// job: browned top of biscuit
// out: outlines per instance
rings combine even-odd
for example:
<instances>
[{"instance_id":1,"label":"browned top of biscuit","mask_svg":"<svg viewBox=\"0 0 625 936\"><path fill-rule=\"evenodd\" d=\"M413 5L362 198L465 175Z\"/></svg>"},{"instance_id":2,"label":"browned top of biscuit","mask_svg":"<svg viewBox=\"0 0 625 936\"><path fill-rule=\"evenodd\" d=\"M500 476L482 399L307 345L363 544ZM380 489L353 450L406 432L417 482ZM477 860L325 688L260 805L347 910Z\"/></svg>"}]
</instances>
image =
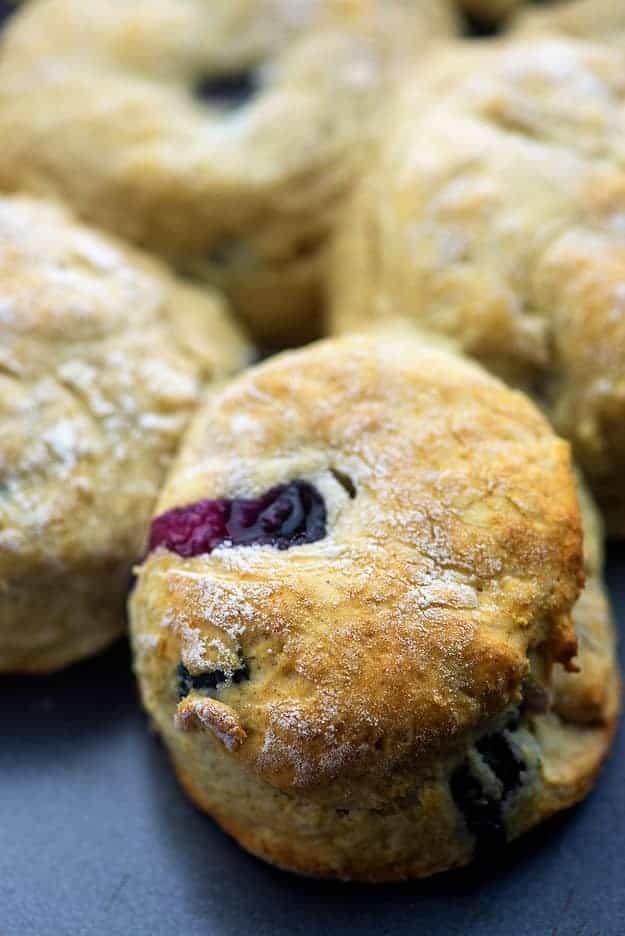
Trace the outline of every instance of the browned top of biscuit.
<instances>
[{"instance_id":1,"label":"browned top of biscuit","mask_svg":"<svg viewBox=\"0 0 625 936\"><path fill-rule=\"evenodd\" d=\"M580 521L567 444L557 438L531 403L467 361L409 337L402 340L357 337L327 341L256 367L213 396L196 420L158 505L158 513L207 498L254 496L284 481L307 479L321 492L327 504L327 535L319 541L281 551L270 546L226 548L186 559L160 548L143 565L132 605L135 642L144 679L174 714L176 706L176 667L182 661L191 673L232 668L233 653L243 655L251 678L218 690L218 710L191 692L183 706L182 721L213 724L216 745L227 721L223 704L235 718L226 748L269 781L281 787L322 788L367 774L390 788L403 765L426 765L430 756L449 749L520 696L530 650L540 648L547 658L566 661L576 650L568 616L582 581Z\"/></svg>"},{"instance_id":2,"label":"browned top of biscuit","mask_svg":"<svg viewBox=\"0 0 625 936\"><path fill-rule=\"evenodd\" d=\"M4 38L0 75L0 130L4 143L0 157L0 178L5 187L18 186L60 194L76 206L82 216L159 250L182 265L229 264L254 268L260 262L277 265L303 256L318 244L350 173L370 112L396 61L438 36L451 34L454 26L453 5L439 0L299 0L139 0L94 5L78 0L34 0L13 19ZM199 82L236 85L239 79L260 86L243 108L231 109L220 93L194 94Z\"/></svg>"},{"instance_id":3,"label":"browned top of biscuit","mask_svg":"<svg viewBox=\"0 0 625 936\"><path fill-rule=\"evenodd\" d=\"M625 275L625 58L609 46L552 38L451 45L405 82L378 158L345 214L337 242L334 269L334 328L340 332L387 324L395 318L445 336L505 378L541 392L557 430L573 441L576 455L604 501L622 499L622 478L625 467L625 321L623 310Z\"/></svg>"},{"instance_id":4,"label":"browned top of biscuit","mask_svg":"<svg viewBox=\"0 0 625 936\"><path fill-rule=\"evenodd\" d=\"M198 404L204 382L230 373L245 362L249 350L217 297L183 285L153 261L96 231L80 226L59 207L27 198L0 198L0 580L62 569L97 557L130 560L138 551L148 515L163 475L189 417Z\"/></svg>"}]
</instances>

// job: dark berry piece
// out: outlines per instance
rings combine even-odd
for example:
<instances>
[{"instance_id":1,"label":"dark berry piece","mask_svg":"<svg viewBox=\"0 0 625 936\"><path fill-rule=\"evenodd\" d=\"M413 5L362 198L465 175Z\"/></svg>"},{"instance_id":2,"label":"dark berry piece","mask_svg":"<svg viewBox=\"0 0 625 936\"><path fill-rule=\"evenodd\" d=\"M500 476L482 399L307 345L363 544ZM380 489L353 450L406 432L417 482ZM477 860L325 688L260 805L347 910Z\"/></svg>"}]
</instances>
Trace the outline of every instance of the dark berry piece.
<instances>
[{"instance_id":1,"label":"dark berry piece","mask_svg":"<svg viewBox=\"0 0 625 936\"><path fill-rule=\"evenodd\" d=\"M450 780L450 788L453 800L463 816L468 830L475 840L475 855L483 857L496 853L506 844L507 837L503 816L501 802L485 793L479 780L473 775L469 762L465 761L452 772Z\"/></svg>"},{"instance_id":2,"label":"dark berry piece","mask_svg":"<svg viewBox=\"0 0 625 936\"><path fill-rule=\"evenodd\" d=\"M477 752L501 784L501 794L497 796L485 791L479 778L474 775L469 759L465 760L452 774L450 781L450 789L455 803L465 820L469 832L475 837L475 854L484 855L495 852L506 844L506 832L503 814L503 805L508 796L522 785L526 767L520 748L512 739L502 733L494 733L481 738L476 744Z\"/></svg>"},{"instance_id":3,"label":"dark berry piece","mask_svg":"<svg viewBox=\"0 0 625 936\"><path fill-rule=\"evenodd\" d=\"M497 24L482 17L466 12L464 13L465 24L464 33L471 37L486 37L496 35L498 31Z\"/></svg>"},{"instance_id":4,"label":"dark berry piece","mask_svg":"<svg viewBox=\"0 0 625 936\"><path fill-rule=\"evenodd\" d=\"M9 18L15 11L15 3L6 2L6 0L0 0L0 30L4 25Z\"/></svg>"},{"instance_id":5,"label":"dark berry piece","mask_svg":"<svg viewBox=\"0 0 625 936\"><path fill-rule=\"evenodd\" d=\"M326 536L326 510L323 498L312 484L298 480L272 488L259 498L206 500L179 508L175 508L156 518L152 523L148 549L153 550L161 546L184 557L190 557L210 552L219 545L238 546L267 545L282 549L317 541Z\"/></svg>"},{"instance_id":6,"label":"dark berry piece","mask_svg":"<svg viewBox=\"0 0 625 936\"><path fill-rule=\"evenodd\" d=\"M549 691L542 685L534 679L530 678L525 681L523 689L523 709L531 714L542 714L549 710L551 702Z\"/></svg>"},{"instance_id":7,"label":"dark berry piece","mask_svg":"<svg viewBox=\"0 0 625 936\"><path fill-rule=\"evenodd\" d=\"M195 84L194 89L195 96L210 105L229 111L237 109L245 105L258 92L260 85L257 73L250 71L217 75L206 75L199 78Z\"/></svg>"},{"instance_id":8,"label":"dark berry piece","mask_svg":"<svg viewBox=\"0 0 625 936\"><path fill-rule=\"evenodd\" d=\"M231 673L227 674L221 668L197 674L191 674L185 665L180 663L177 670L178 692L178 700L184 699L192 691L205 692L215 690L228 681L237 684L249 678L249 669L247 663L241 659L240 666Z\"/></svg>"},{"instance_id":9,"label":"dark berry piece","mask_svg":"<svg viewBox=\"0 0 625 936\"><path fill-rule=\"evenodd\" d=\"M504 798L522 784L523 777L525 770L525 764L520 750L517 745L503 734L498 733L484 737L477 742L476 747L485 762L502 784Z\"/></svg>"},{"instance_id":10,"label":"dark berry piece","mask_svg":"<svg viewBox=\"0 0 625 936\"><path fill-rule=\"evenodd\" d=\"M514 732L519 728L521 720L521 711L520 707L514 707L507 714L504 727L509 731Z\"/></svg>"},{"instance_id":11,"label":"dark berry piece","mask_svg":"<svg viewBox=\"0 0 625 936\"><path fill-rule=\"evenodd\" d=\"M229 513L229 503L224 500L205 500L183 507L170 510L152 520L149 542L149 551L161 546L184 557L190 557L211 551L228 539L226 524Z\"/></svg>"}]
</instances>

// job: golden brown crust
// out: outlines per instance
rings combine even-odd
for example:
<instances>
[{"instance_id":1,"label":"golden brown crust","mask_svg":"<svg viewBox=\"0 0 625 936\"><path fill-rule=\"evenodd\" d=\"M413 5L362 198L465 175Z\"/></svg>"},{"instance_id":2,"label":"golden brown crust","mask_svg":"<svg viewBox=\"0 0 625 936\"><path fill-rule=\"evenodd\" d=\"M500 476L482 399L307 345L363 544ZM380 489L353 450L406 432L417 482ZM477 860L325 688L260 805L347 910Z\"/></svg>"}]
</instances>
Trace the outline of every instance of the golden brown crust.
<instances>
[{"instance_id":1,"label":"golden brown crust","mask_svg":"<svg viewBox=\"0 0 625 936\"><path fill-rule=\"evenodd\" d=\"M615 663L616 655L616 632L609 600L603 581L603 526L596 508L583 483L579 483L579 494L583 517L586 584L572 614L579 646L579 672L570 674L556 669L554 684L556 693L555 708L558 715L569 723L594 726L605 724L609 733L613 731L619 707L620 679Z\"/></svg>"},{"instance_id":2,"label":"golden brown crust","mask_svg":"<svg viewBox=\"0 0 625 936\"><path fill-rule=\"evenodd\" d=\"M621 153L625 119L622 56L606 47L551 39L452 47L413 76L393 113L377 164L362 183L342 221L333 263L333 329L338 333L388 325L397 319L445 337L510 381L541 392L557 430L570 439L615 534L623 533L625 508L621 479L625 473L625 315L621 314L625 276L625 244L621 225L625 203Z\"/></svg>"},{"instance_id":3,"label":"golden brown crust","mask_svg":"<svg viewBox=\"0 0 625 936\"><path fill-rule=\"evenodd\" d=\"M419 842L434 842L435 859L426 850L408 865L392 860L383 865L368 862L365 866L355 850L337 866L336 857L327 847L322 837L308 839L303 843L286 829L277 833L269 826L251 825L247 816L241 820L231 813L217 812L212 801L207 799L204 789L193 782L190 775L174 764L179 782L197 808L212 815L221 828L230 835L247 851L281 869L309 877L326 878L337 877L342 880L375 883L391 883L413 878L426 877L461 866L470 860L471 852L467 843L462 851L452 839L441 839L436 824L437 811L440 806L439 797L434 796L431 810L421 817L420 828L408 823L412 834L419 835ZM428 823L428 816L435 821Z\"/></svg>"},{"instance_id":4,"label":"golden brown crust","mask_svg":"<svg viewBox=\"0 0 625 936\"><path fill-rule=\"evenodd\" d=\"M250 788L235 775L218 778L216 795L200 766L200 751L181 751L171 733L168 738L175 768L183 788L198 807L207 812L248 851L284 869L307 875L377 882L427 876L465 864L472 858L472 843L461 833L447 789L448 774L428 784L412 804L399 804L391 814L354 812L347 816L329 808L311 809L310 802L300 797L275 799L275 791L261 785ZM620 703L620 685L616 662L613 622L598 567L591 582L604 597L603 614L588 616L588 604L576 606L576 622L602 641L601 647L584 642L579 656L580 676L559 673L556 680L555 711L532 719L532 728L541 749L541 766L530 791L511 818L508 837L513 839L557 812L575 805L590 792L612 744ZM606 666L599 678L607 677L602 708L595 708L592 720L557 714L563 698L573 699L585 679L587 687L598 675L591 658L598 651L605 655ZM597 513L582 489L589 552L600 546L592 530ZM231 802L220 802L219 782L235 787ZM585 676L590 656L591 673Z\"/></svg>"},{"instance_id":5,"label":"golden brown crust","mask_svg":"<svg viewBox=\"0 0 625 936\"><path fill-rule=\"evenodd\" d=\"M553 659L566 663L572 650L568 615L581 579L578 507L566 449L531 404L465 360L410 337L337 339L280 357L246 373L214 397L195 420L157 508L159 513L207 498L255 496L281 482L301 478L314 483L329 505L327 537L283 552L270 547L223 548L189 559L158 549L143 564L131 603L131 631L141 692L189 796L253 853L299 873L365 880L390 880L430 874L470 861L475 843L451 790L453 772L467 758L495 782L479 759L479 739L496 734L523 751L526 781L505 808L508 839L586 794L608 749L619 702L612 625L601 587L597 520L586 503L587 573L596 597L574 610L582 632L578 673L565 674ZM246 662L250 680L226 683L207 695L191 687L178 702L177 671L181 662L193 673L227 671L234 657ZM553 670L556 704L546 713L515 716L530 669L534 679ZM593 716L577 717L588 699L593 699Z\"/></svg>"},{"instance_id":6,"label":"golden brown crust","mask_svg":"<svg viewBox=\"0 0 625 936\"><path fill-rule=\"evenodd\" d=\"M380 771L379 784L401 785L401 767L415 757L427 760L515 700L528 670L527 649L542 646L562 662L575 653L568 613L578 591L581 554L579 522L567 446L555 437L529 402L458 358L408 342L355 340L330 343L275 359L243 376L211 400L195 422L176 468L159 500L158 513L205 498L252 495L294 478L313 478L331 506L330 531L323 541L289 551L261 548L219 551L185 560L165 550L152 554L142 568L134 605L140 627L165 642L159 665L172 668L206 648L204 660L220 665L220 654L209 646L239 647L258 673L248 685L230 689L249 737L238 755L252 770L284 789L341 786L348 779ZM348 474L358 493L352 501L332 471Z\"/></svg>"},{"instance_id":7,"label":"golden brown crust","mask_svg":"<svg viewBox=\"0 0 625 936\"><path fill-rule=\"evenodd\" d=\"M134 0L94 7L79 0L33 0L12 22L4 38L0 77L0 185L56 194L70 202L83 217L153 250L183 269L224 288L259 340L266 344L300 343L320 334L319 305L325 242L336 212L365 149L378 106L403 59L455 29L451 3L441 0L316 0L294 4L292 0ZM261 88L238 112L193 96L199 79L251 74Z\"/></svg>"},{"instance_id":8,"label":"golden brown crust","mask_svg":"<svg viewBox=\"0 0 625 936\"><path fill-rule=\"evenodd\" d=\"M358 849L328 852L322 837L313 835L302 843L297 834L297 805L278 833L270 826L254 825L247 813L240 817L233 811L221 811L206 794L204 787L195 783L190 774L174 761L175 770L182 787L197 808L207 813L247 851L281 869L312 877L338 877L343 880L382 883L427 877L465 865L474 857L470 844L454 837L455 830L448 816L449 800L438 791L432 791L415 823L415 815L398 815L399 825L408 827L415 840L413 851L416 855L409 860L388 860L383 864L376 864L377 854L363 856ZM539 793L527 805L513 834L517 837L560 811L570 808L586 797L592 789L611 747L616 727L616 717L608 722L579 729L563 727L559 722L552 723L550 736L549 729L539 728L539 734L548 758L552 755L553 761L544 772ZM360 830L361 843L367 832L373 841L380 832L372 816L369 824L365 822L365 832ZM555 741L557 746L553 751L548 744ZM337 852L342 860L337 863Z\"/></svg>"},{"instance_id":9,"label":"golden brown crust","mask_svg":"<svg viewBox=\"0 0 625 936\"><path fill-rule=\"evenodd\" d=\"M23 198L0 198L0 670L40 671L58 667L91 653L117 636L123 628L123 606L132 564L140 550L147 520L165 471L188 419L199 401L203 383L231 372L244 363L249 351L217 297L197 292L169 275L159 264L107 237L75 223L60 207Z\"/></svg>"}]
</instances>

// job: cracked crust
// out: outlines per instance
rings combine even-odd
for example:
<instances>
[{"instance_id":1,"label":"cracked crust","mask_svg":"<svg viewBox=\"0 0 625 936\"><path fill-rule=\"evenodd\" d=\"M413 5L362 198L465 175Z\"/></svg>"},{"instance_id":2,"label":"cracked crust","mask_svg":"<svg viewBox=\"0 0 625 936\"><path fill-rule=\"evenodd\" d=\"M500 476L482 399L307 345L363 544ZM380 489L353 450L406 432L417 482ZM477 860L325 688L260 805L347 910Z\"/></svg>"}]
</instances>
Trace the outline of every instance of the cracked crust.
<instances>
[{"instance_id":1,"label":"cracked crust","mask_svg":"<svg viewBox=\"0 0 625 936\"><path fill-rule=\"evenodd\" d=\"M140 552L146 523L177 442L200 398L203 382L229 374L245 363L249 351L217 297L198 292L173 278L157 263L96 231L77 225L60 207L24 198L0 198L0 670L33 672L54 669L97 651L120 634L124 625L123 609L133 561Z\"/></svg>"},{"instance_id":2,"label":"cracked crust","mask_svg":"<svg viewBox=\"0 0 625 936\"><path fill-rule=\"evenodd\" d=\"M621 55L605 47L552 39L451 47L406 84L376 165L364 180L343 218L333 261L333 330L342 333L403 322L443 336L508 380L539 393L558 431L573 442L574 450L601 503L612 534L625 535L625 501L622 482L625 471L625 177L623 173L625 126L625 72Z\"/></svg>"},{"instance_id":3,"label":"cracked crust","mask_svg":"<svg viewBox=\"0 0 625 936\"><path fill-rule=\"evenodd\" d=\"M130 606L135 665L145 705L168 746L181 781L193 799L250 850L268 860L303 873L377 880L428 874L469 861L475 845L450 794L450 774L484 732L498 731L527 694L528 679L557 690L558 706L541 715L522 714L520 730L535 765L548 753L505 815L508 838L586 794L606 752L615 717L617 694L611 623L604 601L584 604L581 660L595 653L589 673L561 675L576 648L569 617L583 578L579 509L567 450L532 404L466 360L409 336L400 339L359 337L327 341L252 369L215 395L196 418L158 504L158 513L205 498L251 496L296 477L308 480L323 494L329 512L325 539L281 552L270 547L220 548L189 560L159 549L142 564ZM246 661L250 679L224 682L209 695L193 690L178 702L176 673L181 662L192 672L227 671L234 657ZM580 725L574 721L578 694L595 697L595 717ZM597 546L589 549L588 573L600 575Z\"/></svg>"},{"instance_id":4,"label":"cracked crust","mask_svg":"<svg viewBox=\"0 0 625 936\"><path fill-rule=\"evenodd\" d=\"M443 0L191 0L120 0L115 3L87 4L82 0L34 0L14 18L4 37L0 70L0 184L5 188L24 188L63 197L86 219L149 248L183 270L222 287L261 344L301 343L320 333L319 306L325 243L336 212L364 152L380 103L404 58L456 29L451 1ZM218 78L252 72L261 86L246 106L233 111L194 98L195 82L207 76Z\"/></svg>"}]
</instances>

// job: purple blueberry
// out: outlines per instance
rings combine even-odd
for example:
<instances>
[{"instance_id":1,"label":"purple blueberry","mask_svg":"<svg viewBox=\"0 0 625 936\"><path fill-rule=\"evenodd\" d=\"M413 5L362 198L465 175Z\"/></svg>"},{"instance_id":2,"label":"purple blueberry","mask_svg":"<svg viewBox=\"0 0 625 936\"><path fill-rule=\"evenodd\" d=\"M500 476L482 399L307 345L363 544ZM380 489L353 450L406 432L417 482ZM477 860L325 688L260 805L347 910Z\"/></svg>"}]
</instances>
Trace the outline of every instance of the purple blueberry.
<instances>
[{"instance_id":1,"label":"purple blueberry","mask_svg":"<svg viewBox=\"0 0 625 936\"><path fill-rule=\"evenodd\" d=\"M469 762L465 761L452 772L450 783L450 790L455 803L464 818L468 830L475 840L475 855L482 857L497 852L505 845L507 836L504 822L501 802L485 792L479 780L473 775Z\"/></svg>"},{"instance_id":2,"label":"purple blueberry","mask_svg":"<svg viewBox=\"0 0 625 936\"><path fill-rule=\"evenodd\" d=\"M229 680L233 683L237 684L249 678L249 668L246 662L241 659L239 667L227 675L222 669L216 669L197 674L191 674L183 663L179 664L177 672L178 698L180 700L186 697L191 691L207 692L217 689Z\"/></svg>"},{"instance_id":3,"label":"purple blueberry","mask_svg":"<svg viewBox=\"0 0 625 936\"><path fill-rule=\"evenodd\" d=\"M266 545L282 549L317 541L326 536L326 510L323 498L314 486L307 482L298 480L273 488L258 498L204 500L179 508L174 508L153 520L149 540L149 551L162 547L185 558L208 553L219 546L243 546Z\"/></svg>"},{"instance_id":4,"label":"purple blueberry","mask_svg":"<svg viewBox=\"0 0 625 936\"><path fill-rule=\"evenodd\" d=\"M15 11L15 5L5 0L0 0L0 29L4 26L5 22Z\"/></svg>"},{"instance_id":5,"label":"purple blueberry","mask_svg":"<svg viewBox=\"0 0 625 936\"><path fill-rule=\"evenodd\" d=\"M221 109L229 111L237 109L245 105L258 92L260 85L257 73L252 71L245 71L219 75L205 75L198 79L194 86L195 97L208 104Z\"/></svg>"},{"instance_id":6,"label":"purple blueberry","mask_svg":"<svg viewBox=\"0 0 625 936\"><path fill-rule=\"evenodd\" d=\"M493 734L481 739L477 742L476 747L482 758L502 784L504 797L519 787L522 783L525 765L520 749L513 741L503 734Z\"/></svg>"},{"instance_id":7,"label":"purple blueberry","mask_svg":"<svg viewBox=\"0 0 625 936\"><path fill-rule=\"evenodd\" d=\"M468 830L475 840L475 854L481 856L491 855L505 845L507 837L503 812L503 806L508 796L522 785L526 768L521 752L513 740L501 733L494 733L479 740L475 745L482 759L500 781L502 790L499 797L485 791L480 780L473 772L470 760L466 760L455 769L450 778L450 790L456 806L463 816Z\"/></svg>"}]
</instances>

